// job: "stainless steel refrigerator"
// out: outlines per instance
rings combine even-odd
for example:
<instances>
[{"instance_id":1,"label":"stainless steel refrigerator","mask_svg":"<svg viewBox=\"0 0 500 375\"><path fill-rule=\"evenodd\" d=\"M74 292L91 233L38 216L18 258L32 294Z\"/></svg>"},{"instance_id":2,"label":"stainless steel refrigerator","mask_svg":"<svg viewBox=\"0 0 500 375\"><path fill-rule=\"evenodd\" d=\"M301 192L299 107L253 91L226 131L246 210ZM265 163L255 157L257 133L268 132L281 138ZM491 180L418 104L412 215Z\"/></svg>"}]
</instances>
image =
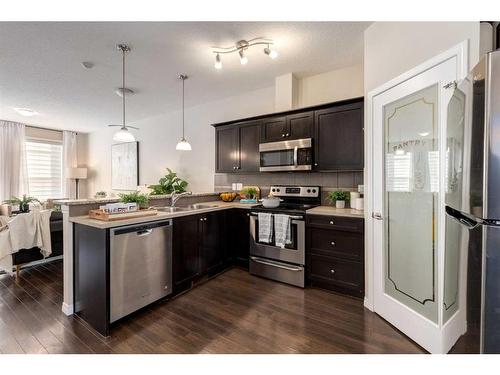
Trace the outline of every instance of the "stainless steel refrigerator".
<instances>
[{"instance_id":1,"label":"stainless steel refrigerator","mask_svg":"<svg viewBox=\"0 0 500 375\"><path fill-rule=\"evenodd\" d=\"M454 93L448 107L446 147L446 190L445 194L446 212L445 283L445 305L449 315L453 314L453 306L460 295L466 297L467 325L466 333L457 344L460 352L500 353L500 50L486 54L464 80L456 84ZM467 289L460 293L460 284Z\"/></svg>"}]
</instances>

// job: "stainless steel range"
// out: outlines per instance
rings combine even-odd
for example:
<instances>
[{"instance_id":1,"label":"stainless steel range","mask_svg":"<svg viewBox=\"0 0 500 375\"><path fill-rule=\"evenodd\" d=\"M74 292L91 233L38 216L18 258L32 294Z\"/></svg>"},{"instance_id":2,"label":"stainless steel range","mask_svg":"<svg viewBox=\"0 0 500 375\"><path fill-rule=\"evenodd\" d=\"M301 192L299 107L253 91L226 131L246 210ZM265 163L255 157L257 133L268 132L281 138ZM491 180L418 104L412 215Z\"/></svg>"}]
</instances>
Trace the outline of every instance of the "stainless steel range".
<instances>
[{"instance_id":1,"label":"stainless steel range","mask_svg":"<svg viewBox=\"0 0 500 375\"><path fill-rule=\"evenodd\" d=\"M321 204L320 186L271 186L271 192L274 196L279 197L283 200L278 208L266 208L262 206L254 207L251 212L250 221L250 273L304 288L305 278L305 211ZM288 228L285 242L277 241L278 231L284 228ZM259 227L265 219L265 230ZM288 222L288 226L282 222ZM281 242L279 247L276 243Z\"/></svg>"}]
</instances>

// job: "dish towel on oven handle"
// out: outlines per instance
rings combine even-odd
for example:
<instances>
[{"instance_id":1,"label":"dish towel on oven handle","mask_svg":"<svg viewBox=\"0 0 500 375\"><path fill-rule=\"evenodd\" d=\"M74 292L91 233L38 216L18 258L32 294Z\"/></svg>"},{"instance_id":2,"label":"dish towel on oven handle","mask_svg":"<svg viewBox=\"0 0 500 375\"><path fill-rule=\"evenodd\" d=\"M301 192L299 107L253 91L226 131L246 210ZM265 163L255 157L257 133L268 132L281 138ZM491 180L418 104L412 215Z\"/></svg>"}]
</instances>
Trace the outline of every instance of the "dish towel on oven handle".
<instances>
[{"instance_id":1,"label":"dish towel on oven handle","mask_svg":"<svg viewBox=\"0 0 500 375\"><path fill-rule=\"evenodd\" d=\"M274 214L275 240L275 245L278 247L283 248L287 245L292 243L291 238L291 220L289 215L281 214Z\"/></svg>"},{"instance_id":2,"label":"dish towel on oven handle","mask_svg":"<svg viewBox=\"0 0 500 375\"><path fill-rule=\"evenodd\" d=\"M259 221L258 230L258 241L264 243L272 243L273 227L273 222L272 218L273 214L269 213L264 213L258 212L258 223Z\"/></svg>"}]
</instances>

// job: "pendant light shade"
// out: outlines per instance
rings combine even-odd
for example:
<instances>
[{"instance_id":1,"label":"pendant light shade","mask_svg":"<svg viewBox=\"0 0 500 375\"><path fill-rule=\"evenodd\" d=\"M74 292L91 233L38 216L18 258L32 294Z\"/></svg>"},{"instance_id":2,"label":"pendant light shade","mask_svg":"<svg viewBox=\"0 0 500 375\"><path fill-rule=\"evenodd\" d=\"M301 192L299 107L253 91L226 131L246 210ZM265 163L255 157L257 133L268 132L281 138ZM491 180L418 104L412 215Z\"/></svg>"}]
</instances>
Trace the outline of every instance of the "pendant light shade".
<instances>
[{"instance_id":1,"label":"pendant light shade","mask_svg":"<svg viewBox=\"0 0 500 375\"><path fill-rule=\"evenodd\" d=\"M138 129L138 128L131 126L126 127L126 111L125 98L127 94L133 93L133 91L125 87L125 54L130 51L130 47L124 44L117 45L117 49L122 52L122 87L114 92L121 93L122 101L122 125L107 125L113 127L121 127L113 136L113 141L122 143L127 142L133 142L136 140L133 134L129 130L129 128Z\"/></svg>"},{"instance_id":2,"label":"pendant light shade","mask_svg":"<svg viewBox=\"0 0 500 375\"><path fill-rule=\"evenodd\" d=\"M184 81L189 77L185 74L181 74L177 77L182 80L182 136L181 140L177 143L176 148L176 150L181 151L191 151L192 149L190 143L186 140L185 135L185 107L184 100L185 96L184 91Z\"/></svg>"},{"instance_id":3,"label":"pendant light shade","mask_svg":"<svg viewBox=\"0 0 500 375\"><path fill-rule=\"evenodd\" d=\"M120 130L113 135L113 141L122 143L127 142L133 142L136 140L133 134L126 128L121 128Z\"/></svg>"}]
</instances>

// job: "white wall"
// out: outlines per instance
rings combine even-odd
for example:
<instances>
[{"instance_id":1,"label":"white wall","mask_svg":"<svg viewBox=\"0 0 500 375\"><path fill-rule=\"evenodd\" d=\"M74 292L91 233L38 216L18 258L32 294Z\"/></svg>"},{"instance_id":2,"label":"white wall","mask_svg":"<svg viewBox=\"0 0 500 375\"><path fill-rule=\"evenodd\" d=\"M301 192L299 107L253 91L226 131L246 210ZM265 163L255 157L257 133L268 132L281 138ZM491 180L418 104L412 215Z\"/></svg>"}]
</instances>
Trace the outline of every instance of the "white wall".
<instances>
[{"instance_id":1,"label":"white wall","mask_svg":"<svg viewBox=\"0 0 500 375\"><path fill-rule=\"evenodd\" d=\"M479 51L479 22L375 22L365 30L364 63L364 83L365 93L409 70L419 64L465 40L469 40L469 63L471 67L478 61Z\"/></svg>"},{"instance_id":2,"label":"white wall","mask_svg":"<svg viewBox=\"0 0 500 375\"><path fill-rule=\"evenodd\" d=\"M325 73L304 78L299 81L298 85L299 91L298 96L299 106L304 107L341 100L346 99L363 96L363 66L362 64L336 70Z\"/></svg>"},{"instance_id":3,"label":"white wall","mask_svg":"<svg viewBox=\"0 0 500 375\"><path fill-rule=\"evenodd\" d=\"M139 162L140 184L149 184L156 183L161 176L165 174L165 168L169 167L190 182L189 190L196 192L208 192L214 190L215 154L215 146L214 129L210 124L246 117L273 112L274 108L274 87L269 87L240 95L204 104L186 109L186 137L192 146L192 152L184 152L176 151L175 147L181 136L181 112L179 111L133 123L141 129L134 132L139 143ZM111 152L112 136L116 129L106 127L99 131L90 133L88 137L89 148L87 165L90 169L90 178L88 182L88 192L90 197L98 190L111 191Z\"/></svg>"}]
</instances>

